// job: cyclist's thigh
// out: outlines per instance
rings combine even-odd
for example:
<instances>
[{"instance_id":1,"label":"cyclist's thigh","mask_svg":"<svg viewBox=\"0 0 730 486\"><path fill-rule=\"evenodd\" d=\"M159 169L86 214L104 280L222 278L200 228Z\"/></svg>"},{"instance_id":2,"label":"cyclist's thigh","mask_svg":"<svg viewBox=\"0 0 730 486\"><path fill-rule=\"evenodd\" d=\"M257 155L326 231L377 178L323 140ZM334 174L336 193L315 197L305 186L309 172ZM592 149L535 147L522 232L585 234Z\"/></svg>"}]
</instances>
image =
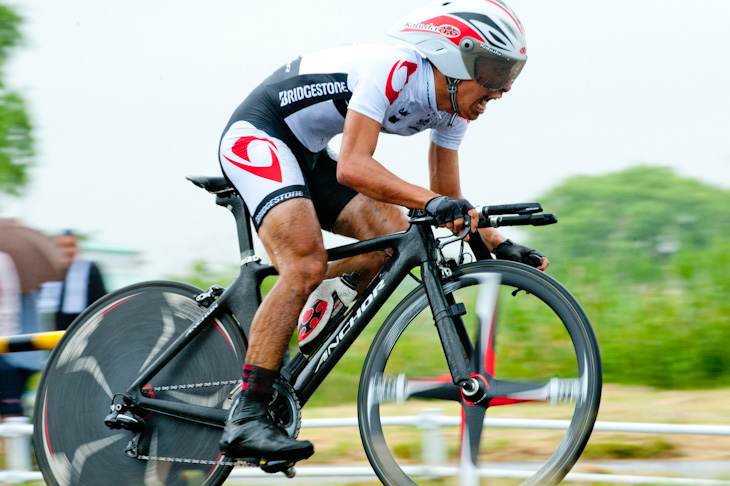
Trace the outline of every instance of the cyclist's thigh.
<instances>
[{"instance_id":1,"label":"cyclist's thigh","mask_svg":"<svg viewBox=\"0 0 730 486\"><path fill-rule=\"evenodd\" d=\"M277 205L291 199L309 197L308 190L298 162L289 147L280 140L255 127L246 121L237 121L230 126L221 140L219 154L220 164L225 175L236 188L248 207L252 220L257 231L267 213Z\"/></svg>"},{"instance_id":2,"label":"cyclist's thigh","mask_svg":"<svg viewBox=\"0 0 730 486\"><path fill-rule=\"evenodd\" d=\"M287 200L273 207L266 215L261 224L258 234L269 256L282 277L292 274L296 274L305 277L311 273L316 274L325 272L327 261L327 255L322 238L321 229L311 200L299 197Z\"/></svg>"},{"instance_id":3,"label":"cyclist's thigh","mask_svg":"<svg viewBox=\"0 0 730 486\"><path fill-rule=\"evenodd\" d=\"M333 232L360 240L369 239L384 235L407 230L409 225L407 217L402 207L379 201L358 193L341 211L333 227Z\"/></svg>"}]
</instances>

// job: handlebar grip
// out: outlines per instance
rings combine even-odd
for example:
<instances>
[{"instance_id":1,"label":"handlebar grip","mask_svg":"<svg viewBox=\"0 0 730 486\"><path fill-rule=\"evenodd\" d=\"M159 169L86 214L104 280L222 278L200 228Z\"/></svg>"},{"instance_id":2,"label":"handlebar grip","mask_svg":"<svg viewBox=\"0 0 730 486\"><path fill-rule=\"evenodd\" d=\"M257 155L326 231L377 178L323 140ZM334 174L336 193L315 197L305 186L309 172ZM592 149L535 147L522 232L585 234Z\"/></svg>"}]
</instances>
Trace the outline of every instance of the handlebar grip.
<instances>
[{"instance_id":1,"label":"handlebar grip","mask_svg":"<svg viewBox=\"0 0 730 486\"><path fill-rule=\"evenodd\" d=\"M555 224L559 221L558 220L554 213L546 213L544 214L535 214L531 215L531 220L530 224L534 226L541 226Z\"/></svg>"},{"instance_id":2,"label":"handlebar grip","mask_svg":"<svg viewBox=\"0 0 730 486\"><path fill-rule=\"evenodd\" d=\"M530 202L528 203L521 203L501 205L484 206L480 208L479 213L481 217L485 217L497 215L517 214L520 215L540 213L543 209L540 203L536 202Z\"/></svg>"},{"instance_id":3,"label":"handlebar grip","mask_svg":"<svg viewBox=\"0 0 730 486\"><path fill-rule=\"evenodd\" d=\"M484 219L480 219L479 226L480 228L489 227L497 228L503 226L518 226L523 225L542 226L557 223L557 217L553 214L548 213L544 214L530 214L518 215L496 216L491 216Z\"/></svg>"}]
</instances>

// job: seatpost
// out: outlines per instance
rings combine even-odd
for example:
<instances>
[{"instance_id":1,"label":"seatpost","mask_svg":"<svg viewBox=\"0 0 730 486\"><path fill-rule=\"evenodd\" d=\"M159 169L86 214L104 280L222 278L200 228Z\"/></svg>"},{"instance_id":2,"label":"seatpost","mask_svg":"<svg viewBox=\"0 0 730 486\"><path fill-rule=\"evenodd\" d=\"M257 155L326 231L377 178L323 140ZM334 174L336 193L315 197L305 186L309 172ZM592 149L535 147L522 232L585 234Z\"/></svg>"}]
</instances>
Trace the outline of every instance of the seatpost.
<instances>
[{"instance_id":1,"label":"seatpost","mask_svg":"<svg viewBox=\"0 0 730 486\"><path fill-rule=\"evenodd\" d=\"M241 197L232 192L216 195L216 204L225 207L232 213L235 220L239 244L239 249L242 263L248 258L252 257L254 253L250 220L249 214L246 206Z\"/></svg>"}]
</instances>

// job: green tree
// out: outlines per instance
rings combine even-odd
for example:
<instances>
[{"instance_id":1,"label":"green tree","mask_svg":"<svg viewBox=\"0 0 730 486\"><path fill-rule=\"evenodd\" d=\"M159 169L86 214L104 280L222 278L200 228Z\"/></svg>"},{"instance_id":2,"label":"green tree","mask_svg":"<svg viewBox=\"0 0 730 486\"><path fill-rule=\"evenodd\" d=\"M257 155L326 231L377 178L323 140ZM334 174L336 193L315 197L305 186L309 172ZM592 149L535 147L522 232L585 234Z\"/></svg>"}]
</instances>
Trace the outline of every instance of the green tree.
<instances>
[{"instance_id":1,"label":"green tree","mask_svg":"<svg viewBox=\"0 0 730 486\"><path fill-rule=\"evenodd\" d=\"M545 253L551 260L550 272L576 295L585 308L596 329L602 349L606 381L678 388L730 385L730 356L726 349L730 339L730 211L730 191L678 176L668 168L637 167L603 176L572 178L540 198L546 210L558 214L559 224L530 232L530 243Z\"/></svg>"},{"instance_id":2,"label":"green tree","mask_svg":"<svg viewBox=\"0 0 730 486\"><path fill-rule=\"evenodd\" d=\"M578 177L570 179L540 198L546 209L557 214L561 223L534 233L533 242L541 247L549 247L551 261L597 265L610 265L612 270L635 281L646 281L665 277L659 269L678 255L697 254L708 251L727 239L730 232L730 192L692 179L678 177L669 168L649 167L637 167L599 177Z\"/></svg>"},{"instance_id":3,"label":"green tree","mask_svg":"<svg viewBox=\"0 0 730 486\"><path fill-rule=\"evenodd\" d=\"M28 180L27 170L33 154L33 142L30 123L26 111L23 99L16 93L7 89L3 80L5 65L11 49L20 42L20 34L18 27L21 21L20 17L7 6L0 5L0 193L17 195Z\"/></svg>"}]
</instances>

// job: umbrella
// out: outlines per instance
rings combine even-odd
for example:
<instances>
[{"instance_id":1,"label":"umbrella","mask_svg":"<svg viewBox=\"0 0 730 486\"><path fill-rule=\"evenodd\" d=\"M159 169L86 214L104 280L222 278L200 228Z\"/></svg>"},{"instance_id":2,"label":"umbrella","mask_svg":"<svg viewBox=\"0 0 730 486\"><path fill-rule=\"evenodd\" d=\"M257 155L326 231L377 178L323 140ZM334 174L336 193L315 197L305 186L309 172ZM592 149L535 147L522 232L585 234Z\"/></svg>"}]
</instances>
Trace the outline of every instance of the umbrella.
<instances>
[{"instance_id":1,"label":"umbrella","mask_svg":"<svg viewBox=\"0 0 730 486\"><path fill-rule=\"evenodd\" d=\"M15 219L0 218L0 250L10 255L16 267L20 282L22 295L38 289L43 282L63 279L61 256L59 251L51 239L39 232L25 226Z\"/></svg>"}]
</instances>

